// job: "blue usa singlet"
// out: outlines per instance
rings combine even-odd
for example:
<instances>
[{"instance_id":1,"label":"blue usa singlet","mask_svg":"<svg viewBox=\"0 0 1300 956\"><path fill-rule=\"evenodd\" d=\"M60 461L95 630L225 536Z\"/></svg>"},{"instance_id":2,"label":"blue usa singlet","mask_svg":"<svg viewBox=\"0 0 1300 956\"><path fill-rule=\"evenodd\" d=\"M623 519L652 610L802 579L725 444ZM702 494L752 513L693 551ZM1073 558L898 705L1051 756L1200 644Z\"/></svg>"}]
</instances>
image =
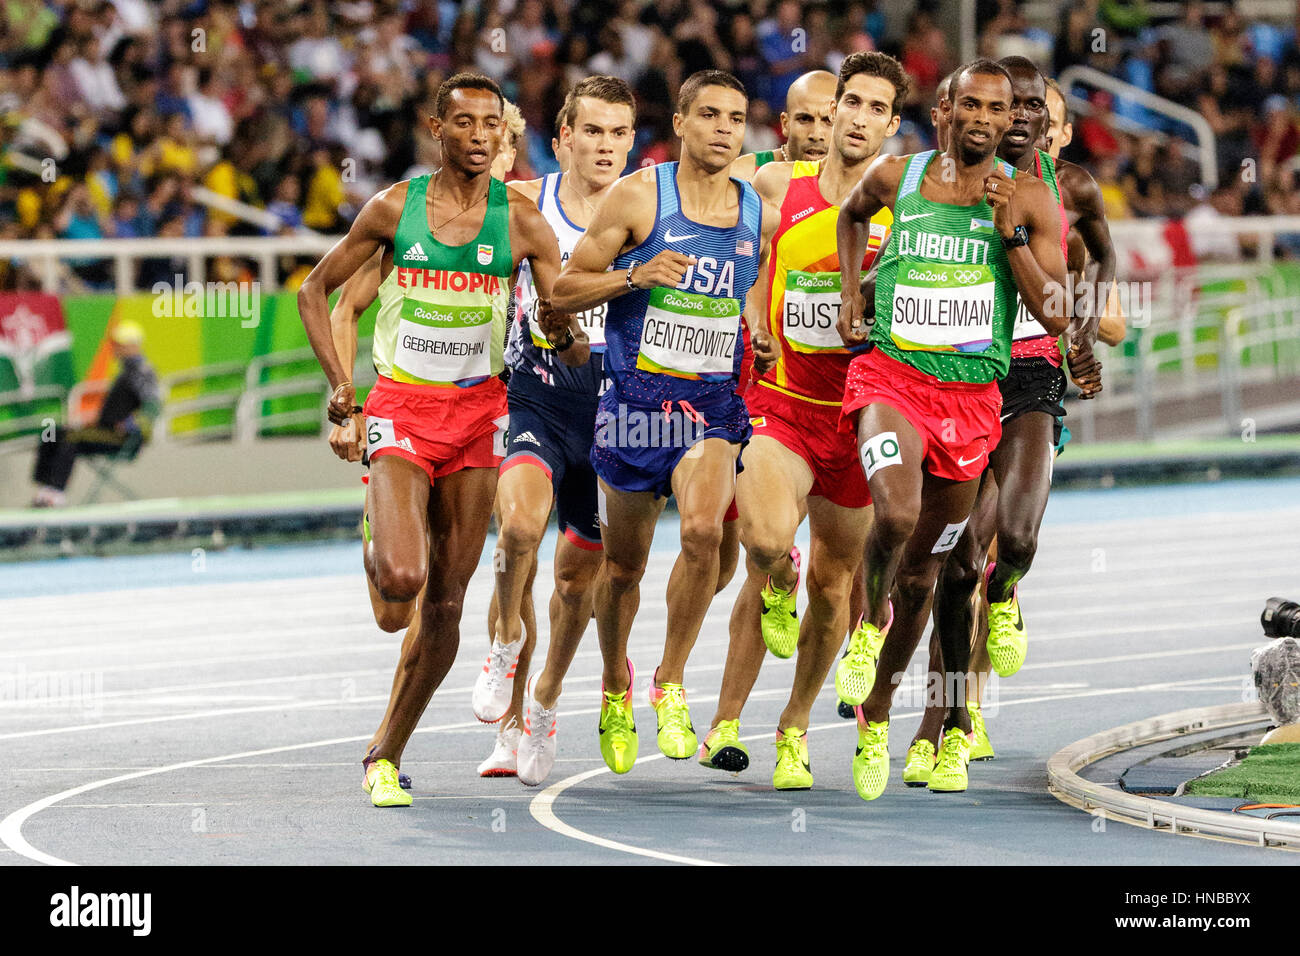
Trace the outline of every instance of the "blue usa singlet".
<instances>
[{"instance_id":1,"label":"blue usa singlet","mask_svg":"<svg viewBox=\"0 0 1300 956\"><path fill-rule=\"evenodd\" d=\"M703 406L730 396L738 383L743 354L742 313L745 297L757 279L761 238L762 202L751 184L733 179L740 192L740 209L737 224L725 228L698 223L683 215L676 179L678 163L672 162L654 166L657 183L657 219L643 243L615 258L613 270L625 272L632 264L645 263L665 249L697 257L675 289L660 287L627 293L609 301L606 317L605 371L621 402L648 407L681 400Z\"/></svg>"}]
</instances>

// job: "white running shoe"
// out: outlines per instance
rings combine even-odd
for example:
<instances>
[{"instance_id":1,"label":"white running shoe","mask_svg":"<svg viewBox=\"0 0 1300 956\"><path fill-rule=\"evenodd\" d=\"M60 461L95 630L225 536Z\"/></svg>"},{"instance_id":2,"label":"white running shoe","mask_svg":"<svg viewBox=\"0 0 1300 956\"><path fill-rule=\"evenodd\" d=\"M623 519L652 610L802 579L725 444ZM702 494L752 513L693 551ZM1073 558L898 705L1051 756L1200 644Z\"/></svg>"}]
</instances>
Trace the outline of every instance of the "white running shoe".
<instances>
[{"instance_id":1,"label":"white running shoe","mask_svg":"<svg viewBox=\"0 0 1300 956\"><path fill-rule=\"evenodd\" d=\"M472 696L473 711L478 720L485 723L497 723L508 712L513 694L513 686L517 663L525 639L521 639L511 644L504 644L498 640L494 640L490 653L482 670L477 677Z\"/></svg>"},{"instance_id":2,"label":"white running shoe","mask_svg":"<svg viewBox=\"0 0 1300 956\"><path fill-rule=\"evenodd\" d=\"M526 696L525 723L518 747L518 777L521 783L530 786L540 785L551 772L556 758L557 748L556 740L558 703L551 709L542 708L533 697L533 681L530 680Z\"/></svg>"},{"instance_id":3,"label":"white running shoe","mask_svg":"<svg viewBox=\"0 0 1300 956\"><path fill-rule=\"evenodd\" d=\"M517 759L516 753L520 739L521 733L513 717L509 724L497 734L493 751L488 758L478 766L477 771L480 777L503 777L516 775Z\"/></svg>"}]
</instances>

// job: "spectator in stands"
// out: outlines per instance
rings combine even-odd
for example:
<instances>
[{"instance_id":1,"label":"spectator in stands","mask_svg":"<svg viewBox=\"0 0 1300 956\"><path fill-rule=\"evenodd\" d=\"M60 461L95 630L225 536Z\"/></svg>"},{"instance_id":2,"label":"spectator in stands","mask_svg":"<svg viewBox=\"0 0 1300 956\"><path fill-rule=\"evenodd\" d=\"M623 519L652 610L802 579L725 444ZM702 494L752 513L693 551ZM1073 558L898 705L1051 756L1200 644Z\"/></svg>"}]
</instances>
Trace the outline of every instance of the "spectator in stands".
<instances>
[{"instance_id":1,"label":"spectator in stands","mask_svg":"<svg viewBox=\"0 0 1300 956\"><path fill-rule=\"evenodd\" d=\"M94 426L87 428L55 427L51 436L43 435L38 447L33 476L37 489L32 503L33 507L59 506L65 504L65 491L77 457L90 454L119 454L125 449L136 449L149 439L159 408L159 391L156 373L142 354L144 331L136 322L118 322L110 334L111 348L121 369L108 390Z\"/></svg>"},{"instance_id":2,"label":"spectator in stands","mask_svg":"<svg viewBox=\"0 0 1300 956\"><path fill-rule=\"evenodd\" d=\"M821 65L814 62L808 54L801 5L795 0L779 0L772 16L759 23L758 30L759 44L770 80L766 96L769 107L775 112L783 108L790 85L802 74Z\"/></svg>"},{"instance_id":3,"label":"spectator in stands","mask_svg":"<svg viewBox=\"0 0 1300 956\"><path fill-rule=\"evenodd\" d=\"M1202 199L1183 219L1194 252L1199 262L1236 262L1242 259L1241 243L1236 236L1215 231L1212 227L1216 221L1225 216L1240 216L1242 212L1242 197L1238 187L1238 182L1234 180L1219 186L1206 198ZM1205 195L1204 190L1198 190L1201 196Z\"/></svg>"}]
</instances>

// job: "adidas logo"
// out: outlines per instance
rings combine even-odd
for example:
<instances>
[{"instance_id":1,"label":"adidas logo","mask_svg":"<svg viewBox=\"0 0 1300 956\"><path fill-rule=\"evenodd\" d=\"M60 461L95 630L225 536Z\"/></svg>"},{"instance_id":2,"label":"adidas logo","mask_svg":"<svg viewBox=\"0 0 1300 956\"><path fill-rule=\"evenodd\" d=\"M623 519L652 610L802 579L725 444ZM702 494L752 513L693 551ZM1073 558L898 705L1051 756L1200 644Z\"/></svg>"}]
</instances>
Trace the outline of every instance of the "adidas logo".
<instances>
[{"instance_id":1,"label":"adidas logo","mask_svg":"<svg viewBox=\"0 0 1300 956\"><path fill-rule=\"evenodd\" d=\"M428 261L428 257L421 246L418 242L408 249L405 254L406 261L419 261L423 262Z\"/></svg>"},{"instance_id":2,"label":"adidas logo","mask_svg":"<svg viewBox=\"0 0 1300 956\"><path fill-rule=\"evenodd\" d=\"M527 431L516 437L514 441L531 443L540 446L540 442L532 435L531 431Z\"/></svg>"},{"instance_id":3,"label":"adidas logo","mask_svg":"<svg viewBox=\"0 0 1300 956\"><path fill-rule=\"evenodd\" d=\"M396 441L396 447L400 448L414 454L414 450L409 438L404 437Z\"/></svg>"}]
</instances>

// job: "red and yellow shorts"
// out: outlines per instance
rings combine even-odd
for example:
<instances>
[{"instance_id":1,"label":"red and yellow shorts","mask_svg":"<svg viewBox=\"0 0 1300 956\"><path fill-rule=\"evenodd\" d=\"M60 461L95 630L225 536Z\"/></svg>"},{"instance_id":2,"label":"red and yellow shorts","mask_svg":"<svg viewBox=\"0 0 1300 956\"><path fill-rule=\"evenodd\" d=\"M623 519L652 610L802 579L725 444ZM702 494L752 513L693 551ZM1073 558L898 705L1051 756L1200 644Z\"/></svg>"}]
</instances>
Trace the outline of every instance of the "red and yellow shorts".
<instances>
[{"instance_id":1,"label":"red and yellow shorts","mask_svg":"<svg viewBox=\"0 0 1300 956\"><path fill-rule=\"evenodd\" d=\"M851 361L848 374L840 428L856 435L859 410L871 404L885 404L897 410L916 430L923 441L924 468L936 477L960 482L980 477L1001 437L1000 413L1003 401L997 382L983 383L944 382L873 349ZM898 441L886 431L862 446L859 459L868 480L879 468L900 462Z\"/></svg>"},{"instance_id":2,"label":"red and yellow shorts","mask_svg":"<svg viewBox=\"0 0 1300 956\"><path fill-rule=\"evenodd\" d=\"M505 384L495 377L469 388L429 386L398 383L381 376L365 400L364 409L368 458L395 455L413 462L426 471L431 482L466 468L498 467L504 455L505 432L508 422Z\"/></svg>"},{"instance_id":3,"label":"red and yellow shorts","mask_svg":"<svg viewBox=\"0 0 1300 956\"><path fill-rule=\"evenodd\" d=\"M825 405L793 398L760 382L746 394L754 436L769 436L800 456L807 464L814 478L809 494L821 497L842 508L862 508L871 504L870 493L858 458L855 434L838 430L841 413L840 405Z\"/></svg>"}]
</instances>

